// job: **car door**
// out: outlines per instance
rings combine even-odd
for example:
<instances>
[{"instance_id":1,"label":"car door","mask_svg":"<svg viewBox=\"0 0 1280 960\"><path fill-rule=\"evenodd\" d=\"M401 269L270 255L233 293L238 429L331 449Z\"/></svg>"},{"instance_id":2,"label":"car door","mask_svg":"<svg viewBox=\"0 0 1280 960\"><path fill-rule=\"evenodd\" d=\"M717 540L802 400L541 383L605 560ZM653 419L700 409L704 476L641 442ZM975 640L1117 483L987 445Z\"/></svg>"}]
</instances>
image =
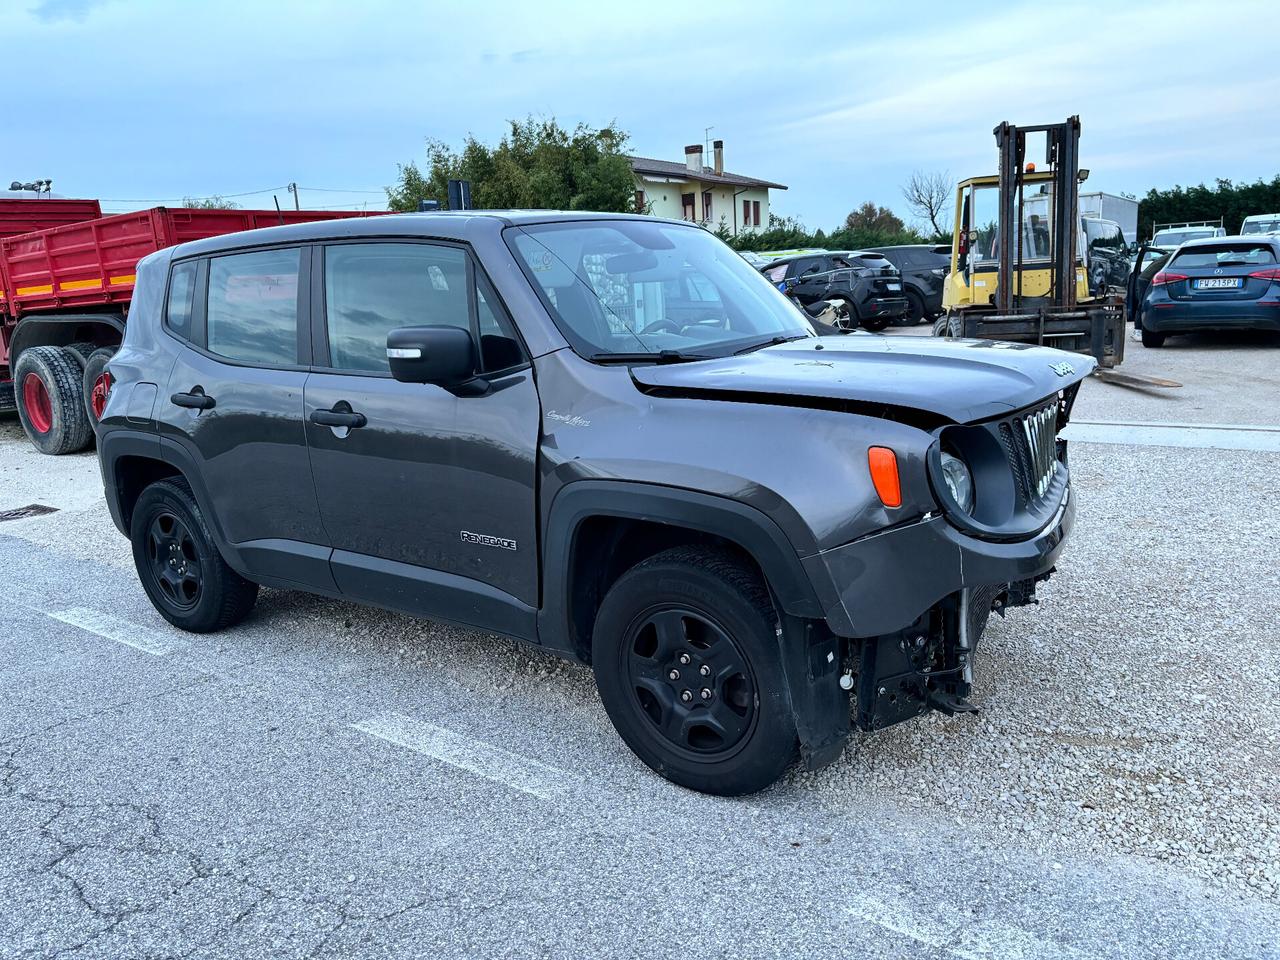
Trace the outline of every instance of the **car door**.
<instances>
[{"instance_id":1,"label":"car door","mask_svg":"<svg viewBox=\"0 0 1280 960\"><path fill-rule=\"evenodd\" d=\"M435 242L367 241L318 245L314 253L313 337L316 363L305 387L306 430L314 479L325 529L335 549L330 564L341 592L364 601L519 636L532 635L533 612L538 600L536 525L536 454L541 412L531 369L509 317L464 247ZM448 324L471 331L490 390L482 396L456 396L439 386L399 382L391 377L386 355L387 333L395 328L428 324Z\"/></svg>"},{"instance_id":2,"label":"car door","mask_svg":"<svg viewBox=\"0 0 1280 960\"><path fill-rule=\"evenodd\" d=\"M303 423L303 390L310 350L309 326L298 319L308 314L307 261L302 248L295 246L238 252L175 263L171 269L165 327L182 344L157 407L162 443L178 448L177 459L190 465L188 476L212 523L250 574L332 591L326 542L313 485Z\"/></svg>"},{"instance_id":3,"label":"car door","mask_svg":"<svg viewBox=\"0 0 1280 960\"><path fill-rule=\"evenodd\" d=\"M789 266L788 277L796 280L791 294L802 303L807 305L821 298L827 292L829 268L822 257L809 257L796 260Z\"/></svg>"}]
</instances>

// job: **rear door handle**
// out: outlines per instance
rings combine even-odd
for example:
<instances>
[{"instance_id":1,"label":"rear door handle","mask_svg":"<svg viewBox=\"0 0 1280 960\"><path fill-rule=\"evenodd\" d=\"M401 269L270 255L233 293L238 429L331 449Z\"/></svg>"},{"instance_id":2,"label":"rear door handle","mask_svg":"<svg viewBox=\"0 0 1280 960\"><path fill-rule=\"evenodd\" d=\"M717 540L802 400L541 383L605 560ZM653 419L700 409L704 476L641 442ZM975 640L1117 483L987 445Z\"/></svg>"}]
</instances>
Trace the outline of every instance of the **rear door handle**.
<instances>
[{"instance_id":1,"label":"rear door handle","mask_svg":"<svg viewBox=\"0 0 1280 960\"><path fill-rule=\"evenodd\" d=\"M210 409L215 406L215 399L204 394L203 389L197 386L189 392L174 393L170 399L173 404L182 407L203 410Z\"/></svg>"},{"instance_id":2,"label":"rear door handle","mask_svg":"<svg viewBox=\"0 0 1280 960\"><path fill-rule=\"evenodd\" d=\"M367 425L367 418L361 413L348 411L328 410L316 410L311 413L309 418L312 423L332 427L359 428Z\"/></svg>"}]
</instances>

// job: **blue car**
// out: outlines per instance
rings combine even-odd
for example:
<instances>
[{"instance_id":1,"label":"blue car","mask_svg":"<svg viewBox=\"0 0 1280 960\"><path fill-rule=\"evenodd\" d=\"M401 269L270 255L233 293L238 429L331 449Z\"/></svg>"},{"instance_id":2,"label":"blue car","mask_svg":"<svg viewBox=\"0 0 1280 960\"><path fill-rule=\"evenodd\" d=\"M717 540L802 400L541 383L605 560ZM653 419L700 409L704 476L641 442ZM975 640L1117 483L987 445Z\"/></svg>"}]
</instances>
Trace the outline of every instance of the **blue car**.
<instances>
[{"instance_id":1,"label":"blue car","mask_svg":"<svg viewBox=\"0 0 1280 960\"><path fill-rule=\"evenodd\" d=\"M1280 331L1280 236L1242 237L1207 238L1182 244L1153 278L1143 303L1141 318L1142 342L1146 347L1160 347L1170 334L1207 330L1246 329Z\"/></svg>"}]
</instances>

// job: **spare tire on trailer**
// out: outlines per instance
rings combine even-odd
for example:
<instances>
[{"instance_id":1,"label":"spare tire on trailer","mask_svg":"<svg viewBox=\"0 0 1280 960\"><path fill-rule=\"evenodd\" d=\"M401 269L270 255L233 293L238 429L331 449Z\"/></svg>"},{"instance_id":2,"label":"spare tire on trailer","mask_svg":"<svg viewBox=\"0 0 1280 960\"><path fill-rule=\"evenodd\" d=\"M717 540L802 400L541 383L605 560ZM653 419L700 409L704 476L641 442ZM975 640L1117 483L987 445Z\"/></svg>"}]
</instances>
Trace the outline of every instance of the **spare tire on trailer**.
<instances>
[{"instance_id":1,"label":"spare tire on trailer","mask_svg":"<svg viewBox=\"0 0 1280 960\"><path fill-rule=\"evenodd\" d=\"M96 427L101 417L111 385L111 378L105 367L116 351L116 347L103 347L94 351L89 357L84 366L83 379L83 392L86 414L92 427Z\"/></svg>"},{"instance_id":2,"label":"spare tire on trailer","mask_svg":"<svg viewBox=\"0 0 1280 960\"><path fill-rule=\"evenodd\" d=\"M27 436L34 446L44 454L57 455L78 451L86 447L93 439L92 428L86 415L80 366L68 351L58 347L37 346L28 348L20 354L14 370L14 380L20 421Z\"/></svg>"}]
</instances>

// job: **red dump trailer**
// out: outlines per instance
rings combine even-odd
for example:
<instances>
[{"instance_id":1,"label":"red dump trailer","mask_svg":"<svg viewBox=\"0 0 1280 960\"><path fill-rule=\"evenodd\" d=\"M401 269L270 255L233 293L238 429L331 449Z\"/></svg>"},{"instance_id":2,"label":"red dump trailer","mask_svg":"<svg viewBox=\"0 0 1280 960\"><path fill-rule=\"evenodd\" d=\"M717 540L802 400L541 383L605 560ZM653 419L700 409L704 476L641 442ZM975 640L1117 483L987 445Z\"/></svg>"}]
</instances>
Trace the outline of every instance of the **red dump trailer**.
<instances>
[{"instance_id":1,"label":"red dump trailer","mask_svg":"<svg viewBox=\"0 0 1280 960\"><path fill-rule=\"evenodd\" d=\"M102 218L99 200L66 199L0 198L0 238L42 230L66 224Z\"/></svg>"},{"instance_id":2,"label":"red dump trailer","mask_svg":"<svg viewBox=\"0 0 1280 960\"><path fill-rule=\"evenodd\" d=\"M97 201L0 200L0 411L17 409L25 431L36 447L47 453L64 453L83 448L92 442L92 429L110 384L104 365L121 341L139 260L160 249L192 240L275 225L372 215L364 212L194 209L160 207L101 218ZM35 223L39 229L6 235L5 224ZM73 206L55 210L55 205L92 204L92 216L77 216ZM30 205L31 210L11 209L15 204ZM53 223L38 217L62 216Z\"/></svg>"}]
</instances>

